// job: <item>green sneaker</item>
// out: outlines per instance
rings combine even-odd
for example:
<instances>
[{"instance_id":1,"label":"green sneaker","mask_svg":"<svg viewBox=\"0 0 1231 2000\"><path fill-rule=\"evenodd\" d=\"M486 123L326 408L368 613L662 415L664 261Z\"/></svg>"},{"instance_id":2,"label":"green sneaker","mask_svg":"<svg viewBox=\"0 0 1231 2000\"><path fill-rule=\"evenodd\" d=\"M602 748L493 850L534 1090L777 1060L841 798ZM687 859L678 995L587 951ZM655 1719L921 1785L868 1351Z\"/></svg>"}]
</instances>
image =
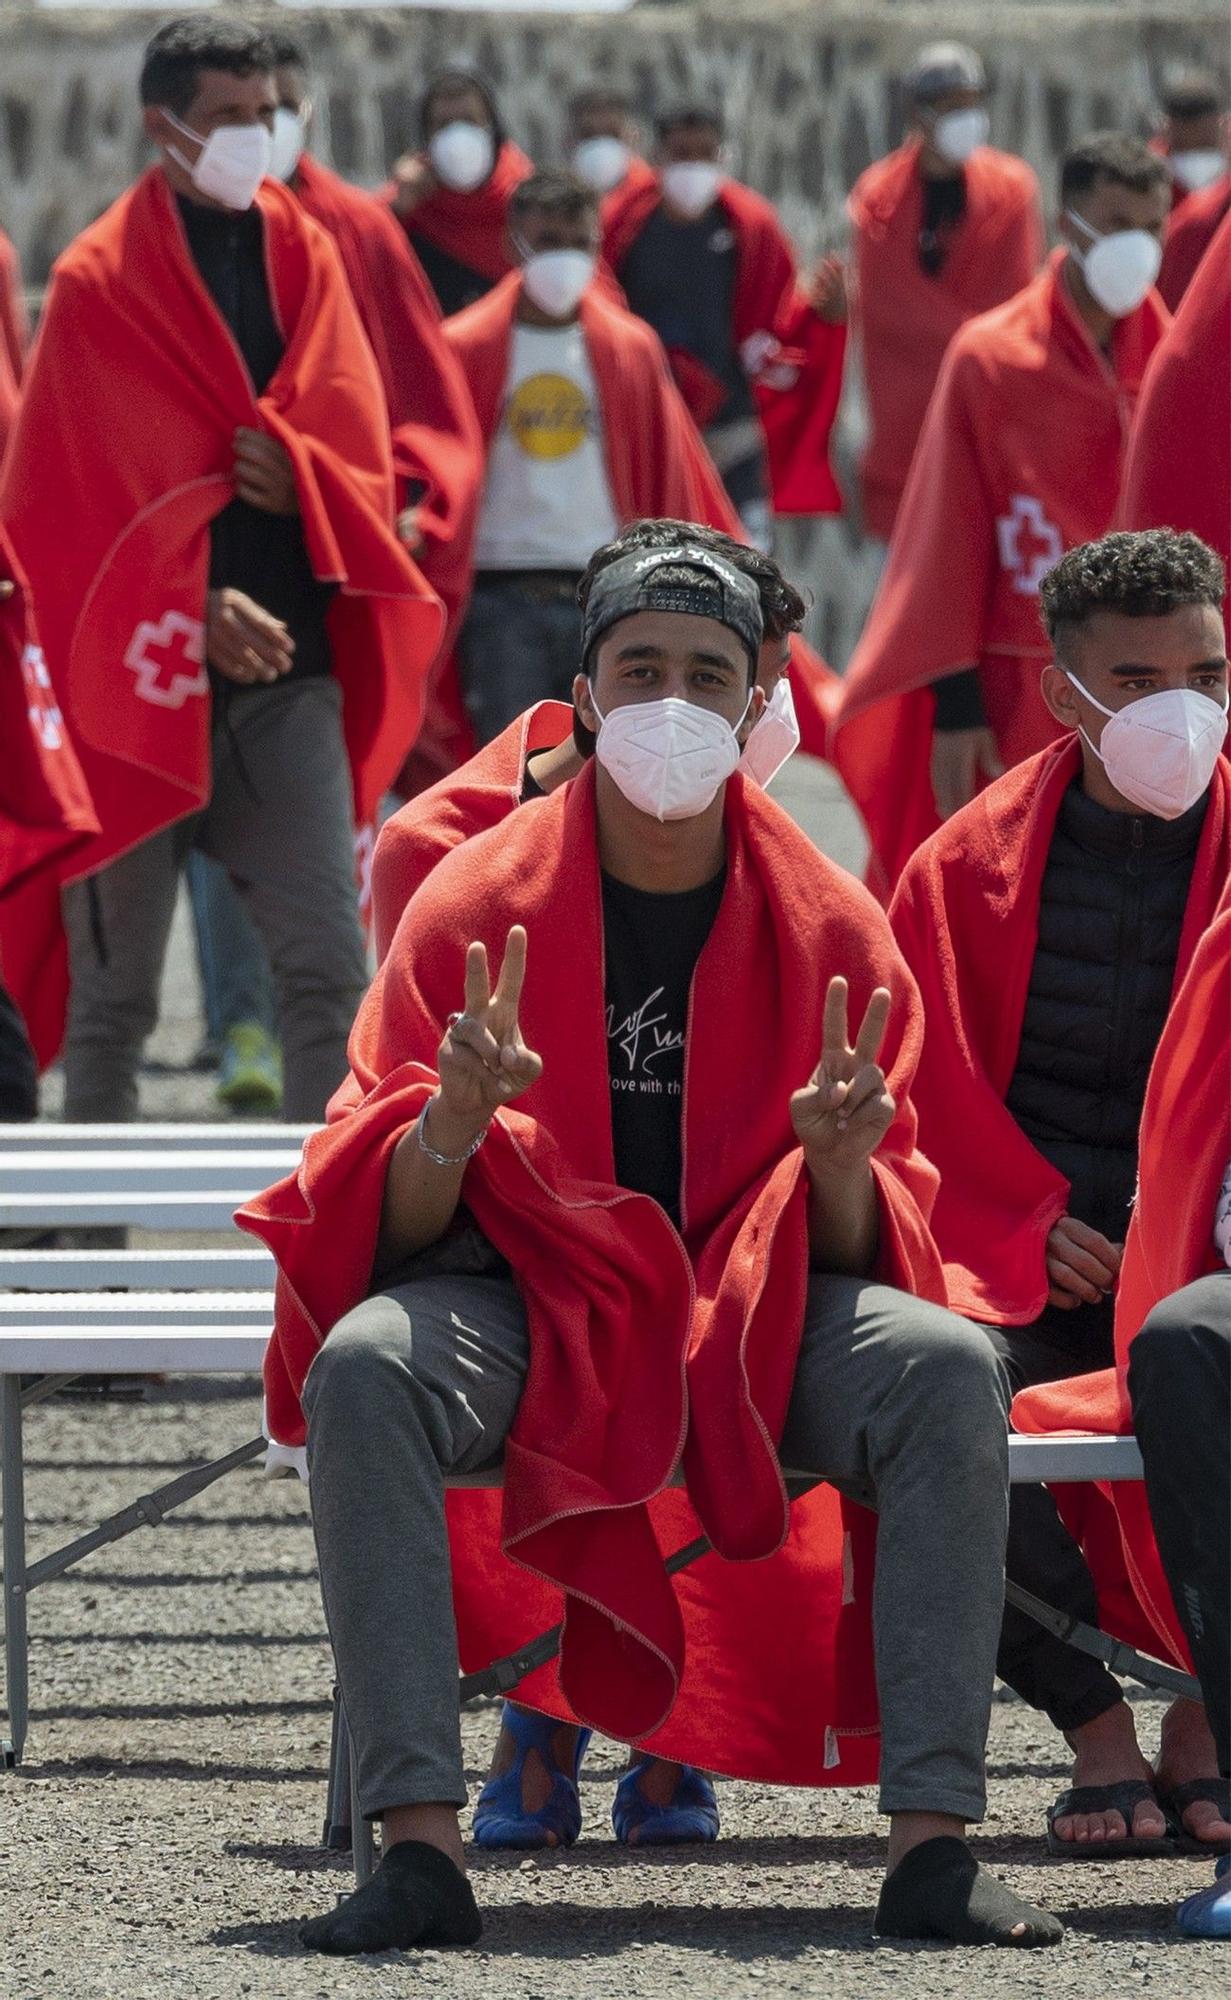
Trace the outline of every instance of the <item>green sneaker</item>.
<instances>
[{"instance_id":1,"label":"green sneaker","mask_svg":"<svg viewBox=\"0 0 1231 2000\"><path fill-rule=\"evenodd\" d=\"M281 1053L277 1041L259 1022L241 1022L229 1029L224 1036L216 1090L217 1100L229 1109L244 1112L275 1112L281 1107L282 1089Z\"/></svg>"}]
</instances>

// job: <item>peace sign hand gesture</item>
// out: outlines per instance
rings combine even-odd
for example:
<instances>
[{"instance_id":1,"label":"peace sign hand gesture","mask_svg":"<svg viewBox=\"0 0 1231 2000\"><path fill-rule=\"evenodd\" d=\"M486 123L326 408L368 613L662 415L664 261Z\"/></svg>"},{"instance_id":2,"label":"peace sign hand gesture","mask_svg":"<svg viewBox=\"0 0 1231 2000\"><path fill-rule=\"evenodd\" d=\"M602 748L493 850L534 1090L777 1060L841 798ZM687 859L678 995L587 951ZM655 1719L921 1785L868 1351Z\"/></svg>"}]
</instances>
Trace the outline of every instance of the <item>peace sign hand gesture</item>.
<instances>
[{"instance_id":1,"label":"peace sign hand gesture","mask_svg":"<svg viewBox=\"0 0 1231 2000\"><path fill-rule=\"evenodd\" d=\"M839 976L830 980L825 1000L822 1057L808 1084L791 1097L791 1119L811 1171L823 1177L832 1178L864 1169L893 1121L896 1105L877 1060L889 1017L891 995L884 986L873 991L853 1048L848 1041L848 982Z\"/></svg>"},{"instance_id":2,"label":"peace sign hand gesture","mask_svg":"<svg viewBox=\"0 0 1231 2000\"><path fill-rule=\"evenodd\" d=\"M526 971L527 933L517 924L510 929L494 994L491 989L487 952L482 942L470 943L466 959L464 1012L451 1017L438 1051L439 1097L431 1103L430 1143L450 1156L464 1152L486 1127L495 1111L521 1094L542 1075L542 1059L526 1047L519 1027L518 1010Z\"/></svg>"}]
</instances>

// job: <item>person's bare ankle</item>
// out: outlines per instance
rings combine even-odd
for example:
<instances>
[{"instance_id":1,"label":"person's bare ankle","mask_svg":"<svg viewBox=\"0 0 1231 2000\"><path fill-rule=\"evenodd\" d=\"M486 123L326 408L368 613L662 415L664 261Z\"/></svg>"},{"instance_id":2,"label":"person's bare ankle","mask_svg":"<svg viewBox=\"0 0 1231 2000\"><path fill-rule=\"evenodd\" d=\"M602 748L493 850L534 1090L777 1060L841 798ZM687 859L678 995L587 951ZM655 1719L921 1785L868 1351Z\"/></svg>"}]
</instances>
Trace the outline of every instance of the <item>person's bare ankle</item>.
<instances>
[{"instance_id":1,"label":"person's bare ankle","mask_svg":"<svg viewBox=\"0 0 1231 2000\"><path fill-rule=\"evenodd\" d=\"M430 1803L392 1808L382 1816L382 1845L385 1852L403 1841L419 1841L438 1849L446 1855L464 1875L466 1867L457 1808L449 1805Z\"/></svg>"},{"instance_id":2,"label":"person's bare ankle","mask_svg":"<svg viewBox=\"0 0 1231 2000\"><path fill-rule=\"evenodd\" d=\"M891 1873L905 1856L914 1848L931 1839L946 1837L966 1840L966 1822L956 1816L922 1811L907 1811L891 1814L887 1859L887 1873Z\"/></svg>"}]
</instances>

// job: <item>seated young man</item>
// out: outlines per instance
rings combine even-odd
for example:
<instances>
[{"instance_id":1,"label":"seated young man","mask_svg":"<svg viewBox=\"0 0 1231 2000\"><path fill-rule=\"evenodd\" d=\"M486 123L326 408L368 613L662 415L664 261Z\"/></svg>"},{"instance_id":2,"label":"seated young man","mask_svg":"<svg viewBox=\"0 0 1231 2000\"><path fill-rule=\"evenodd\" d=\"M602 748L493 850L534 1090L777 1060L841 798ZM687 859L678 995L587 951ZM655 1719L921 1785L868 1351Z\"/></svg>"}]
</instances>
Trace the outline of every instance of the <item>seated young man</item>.
<instances>
[{"instance_id":1,"label":"seated young man","mask_svg":"<svg viewBox=\"0 0 1231 2000\"><path fill-rule=\"evenodd\" d=\"M1219 753L1226 734L1227 686L1223 564L1196 536L1164 530L1109 535L1069 552L1042 583L1042 611L1056 661L1043 670L1042 696L1068 735L991 785L928 841L907 866L890 912L896 938L922 989L929 1031L915 1092L921 1147L942 1175L933 1221L953 1307L986 1326L1016 1388L1087 1374L1112 1362L1114 1298L1137 1171L1137 1137L1146 1082L1173 995L1214 912L1231 864L1231 771ZM1158 1795L1215 1772L1213 1745L1199 1710L1181 1703L1168 1715L1157 1772L1145 1765L1121 1689L1105 1667L1007 1610L997 1672L1063 1732L1074 1753L1073 1783L1048 1811L1049 1848L1067 1857L1163 1851L1168 1828ZM1097 1624L1097 1595L1088 1568L1044 1488L1012 1489L1007 1575L1046 1602Z\"/></svg>"},{"instance_id":2,"label":"seated young man","mask_svg":"<svg viewBox=\"0 0 1231 2000\"><path fill-rule=\"evenodd\" d=\"M1231 1840L1231 1443L1231 1091L1226 1087L1231 1073L1231 887L1224 894L1217 920L1202 940L1170 1017L1151 1076L1142 1126L1139 1191L1126 1251L1120 1305L1128 1323L1116 1327L1127 1343L1129 1396L1144 1467L1146 1495L1170 1598L1195 1666L1216 1746L1217 1774L1199 1777L1171 1796L1172 1809L1188 1815L1197 1844L1219 1853L1214 1882L1182 1903L1176 1917L1183 1935L1231 1938L1231 1880L1226 1850Z\"/></svg>"},{"instance_id":3,"label":"seated young man","mask_svg":"<svg viewBox=\"0 0 1231 2000\"><path fill-rule=\"evenodd\" d=\"M406 906L428 873L454 846L508 817L526 799L547 795L581 773L587 760L574 738L572 706L548 700L530 709L460 770L401 808L383 827L372 865L372 906L378 955L384 959ZM741 752L740 768L760 785L767 785L796 747L800 736L790 687L791 637L803 625L806 603L772 557L717 530L675 520L640 520L593 556L586 576L587 590L604 569L634 553L687 546L720 554L757 585L764 631L755 678L766 700ZM576 1731L520 1706L508 1704L492 1777L476 1807L475 1836L481 1846L522 1848L571 1844L580 1827L580 1807L575 1774L580 1762ZM611 1818L618 1838L632 1845L659 1845L716 1839L719 1828L718 1798L708 1777L690 1765L638 1752L617 1791ZM352 1049L353 1073L330 1107L331 1117L353 1108L376 1080L359 1036Z\"/></svg>"},{"instance_id":4,"label":"seated young man","mask_svg":"<svg viewBox=\"0 0 1231 2000\"><path fill-rule=\"evenodd\" d=\"M874 903L737 770L741 745L762 706L754 675L764 631L756 585L684 534L679 547L630 555L591 580L574 698L585 771L447 856L411 901L359 1036L377 1079L358 1109L310 1139L299 1172L243 1213L278 1255L284 1286L266 1380L274 1434L306 1426L323 1591L357 1763L361 1810L384 1824L384 1858L373 1880L302 1933L308 1947L332 1953L476 1942L482 1923L464 1875L456 1626L442 1475L504 1460L503 1527L487 1551L487 1585L508 1558L565 1600L558 1687L568 1714L633 1744L652 1735L675 1705L685 1667L685 1624L648 1512L678 1470L715 1550L733 1565L775 1556L789 1523L778 1456L874 1506L880 1520L873 1613L882 1734L881 1809L893 1816L880 1933L1023 1946L1055 1942L1062 1929L979 1869L962 1834L984 1811L984 1751L1003 1587L1006 1474L1004 1375L984 1338L946 1312L926 1218L935 1178L916 1150L908 1091L923 1029L915 991Z\"/></svg>"}]
</instances>

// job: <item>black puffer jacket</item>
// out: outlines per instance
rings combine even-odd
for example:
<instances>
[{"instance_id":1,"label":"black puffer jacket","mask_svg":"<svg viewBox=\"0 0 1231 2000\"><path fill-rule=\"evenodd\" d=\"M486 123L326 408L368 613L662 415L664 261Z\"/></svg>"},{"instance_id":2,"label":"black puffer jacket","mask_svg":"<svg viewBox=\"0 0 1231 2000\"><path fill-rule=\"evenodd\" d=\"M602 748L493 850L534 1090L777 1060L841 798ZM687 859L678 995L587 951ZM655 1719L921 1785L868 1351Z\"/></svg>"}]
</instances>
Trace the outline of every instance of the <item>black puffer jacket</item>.
<instances>
[{"instance_id":1,"label":"black puffer jacket","mask_svg":"<svg viewBox=\"0 0 1231 2000\"><path fill-rule=\"evenodd\" d=\"M1089 798L1075 781L1062 802L1044 876L1038 937L1015 1072L1006 1095L1007 1106L1036 1148L1073 1184L1069 1212L1115 1241L1123 1241L1136 1180L1138 1127L1149 1070L1169 1006L1183 918L1208 795L1176 821L1109 811Z\"/></svg>"}]
</instances>

